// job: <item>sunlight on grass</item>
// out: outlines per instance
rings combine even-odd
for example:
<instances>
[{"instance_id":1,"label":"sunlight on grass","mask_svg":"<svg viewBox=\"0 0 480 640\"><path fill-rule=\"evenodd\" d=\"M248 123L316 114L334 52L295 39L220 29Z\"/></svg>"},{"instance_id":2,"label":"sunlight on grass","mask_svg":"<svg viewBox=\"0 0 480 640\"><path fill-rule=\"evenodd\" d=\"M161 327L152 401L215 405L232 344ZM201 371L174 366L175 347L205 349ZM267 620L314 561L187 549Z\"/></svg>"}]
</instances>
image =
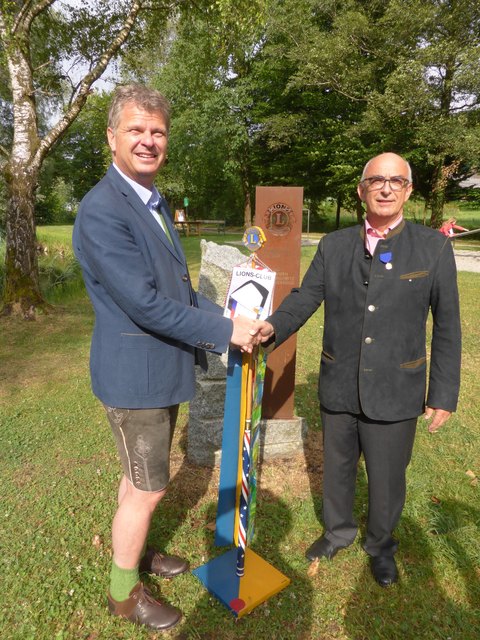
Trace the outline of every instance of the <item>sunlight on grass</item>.
<instances>
[{"instance_id":1,"label":"sunlight on grass","mask_svg":"<svg viewBox=\"0 0 480 640\"><path fill-rule=\"evenodd\" d=\"M464 349L459 410L440 432L431 436L420 419L412 463L408 473L408 501L398 529L400 584L384 591L373 582L360 539L330 562L320 562L316 575L308 576L304 550L321 532L321 435L316 391L324 312L320 309L298 334L296 390L296 413L306 418L310 429L303 455L262 465L254 550L291 578L292 585L237 623L228 611L212 598L190 573L170 582L151 578L150 586L184 611L184 620L178 633L153 634L108 616L105 597L110 561L110 527L120 473L112 438L100 405L90 392L88 365L92 311L82 285L57 299L62 307L30 324L1 318L0 365L0 420L2 487L0 522L2 593L0 597L0 632L4 640L103 640L161 638L216 640L448 640L477 640L480 627L480 501L480 392L479 274L459 273ZM222 550L215 549L210 524L215 518L218 471L189 464L184 455L188 416L187 405L182 406L172 454L173 483L152 526L152 539L170 552L186 554L194 568ZM48 245L50 257L54 251L68 253L70 227L40 228L38 239ZM366 520L367 487L364 466L360 464L355 511L362 531ZM195 281L200 263L199 238L182 238ZM302 249L302 272L307 268L316 247ZM207 238L222 242L240 239L238 235Z\"/></svg>"}]
</instances>

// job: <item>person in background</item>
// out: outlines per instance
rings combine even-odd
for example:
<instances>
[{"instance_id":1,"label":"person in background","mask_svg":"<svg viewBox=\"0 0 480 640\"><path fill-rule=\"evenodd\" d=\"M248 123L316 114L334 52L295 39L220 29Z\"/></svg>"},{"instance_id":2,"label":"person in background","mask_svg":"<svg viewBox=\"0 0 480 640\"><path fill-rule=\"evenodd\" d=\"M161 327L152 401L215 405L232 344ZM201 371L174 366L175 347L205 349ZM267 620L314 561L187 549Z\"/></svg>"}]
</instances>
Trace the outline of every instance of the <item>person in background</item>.
<instances>
[{"instance_id":1,"label":"person in background","mask_svg":"<svg viewBox=\"0 0 480 640\"><path fill-rule=\"evenodd\" d=\"M456 224L456 220L453 216L447 220L440 226L439 231L444 235L448 237L453 237L456 235L456 231L461 232L465 232L469 230Z\"/></svg>"},{"instance_id":2,"label":"person in background","mask_svg":"<svg viewBox=\"0 0 480 640\"><path fill-rule=\"evenodd\" d=\"M110 107L107 134L113 162L104 177L82 200L74 225L73 244L95 312L90 364L93 391L103 404L114 435L123 469L118 495L118 506L112 525L113 554L108 605L111 613L157 630L169 629L179 622L181 614L176 608L153 597L139 577L144 572L171 578L183 573L189 566L186 560L162 553L146 545L152 515L165 493L169 480L169 455L179 404L193 398L195 387L195 361L206 366L205 351L221 353L231 345L250 351L256 339L253 321L239 316L233 320L223 317L221 308L195 292L191 283L185 257L165 199L157 190L154 181L166 158L169 127L169 104L162 94L141 85L128 85L117 89Z\"/></svg>"},{"instance_id":3,"label":"person in background","mask_svg":"<svg viewBox=\"0 0 480 640\"><path fill-rule=\"evenodd\" d=\"M353 510L358 460L363 452L367 472L369 501L364 548L369 556L374 579L383 587L396 583L398 574L395 558L398 542L392 535L402 513L406 494L406 470L411 458L418 416L424 413L430 433L435 433L448 419L457 406L460 376L460 323L455 261L450 241L435 230L405 221L402 208L412 193L411 168L403 158L393 153L383 153L367 162L357 192L366 207L365 223L338 231L324 236L300 287L293 290L261 327L262 341L275 348L300 328L324 301L325 316L319 385L319 394L324 445L323 498L324 534L309 547L305 555L312 561L321 558L332 559L338 551L352 544L358 534ZM434 319L427 392L426 320L430 310Z\"/></svg>"}]
</instances>

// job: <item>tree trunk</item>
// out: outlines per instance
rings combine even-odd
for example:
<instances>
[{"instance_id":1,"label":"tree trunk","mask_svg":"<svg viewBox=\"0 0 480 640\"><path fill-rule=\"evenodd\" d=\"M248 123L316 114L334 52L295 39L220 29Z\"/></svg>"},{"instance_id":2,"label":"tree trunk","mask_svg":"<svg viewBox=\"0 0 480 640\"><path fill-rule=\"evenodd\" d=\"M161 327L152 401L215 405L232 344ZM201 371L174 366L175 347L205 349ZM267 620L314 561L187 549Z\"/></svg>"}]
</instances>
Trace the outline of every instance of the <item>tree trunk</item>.
<instances>
[{"instance_id":1,"label":"tree trunk","mask_svg":"<svg viewBox=\"0 0 480 640\"><path fill-rule=\"evenodd\" d=\"M356 196L356 209L357 223L361 225L363 224L364 212L362 200L359 197L357 193Z\"/></svg>"},{"instance_id":2,"label":"tree trunk","mask_svg":"<svg viewBox=\"0 0 480 640\"><path fill-rule=\"evenodd\" d=\"M444 209L445 195L444 188L440 187L433 192L431 200L431 215L430 224L432 228L437 229L441 227L443 220L443 213Z\"/></svg>"},{"instance_id":3,"label":"tree trunk","mask_svg":"<svg viewBox=\"0 0 480 640\"><path fill-rule=\"evenodd\" d=\"M427 212L430 207L430 200L431 196L429 193L428 196L425 198L423 210L423 225L425 226L426 224Z\"/></svg>"},{"instance_id":4,"label":"tree trunk","mask_svg":"<svg viewBox=\"0 0 480 640\"><path fill-rule=\"evenodd\" d=\"M337 196L336 208L335 227L338 230L340 227L340 219L341 205L342 199L341 201L341 196Z\"/></svg>"},{"instance_id":5,"label":"tree trunk","mask_svg":"<svg viewBox=\"0 0 480 640\"><path fill-rule=\"evenodd\" d=\"M445 194L446 188L453 175L458 171L460 164L460 160L456 159L448 164L443 160L439 162L434 174L431 199L431 206L432 210L431 219L431 227L438 229L442 225L445 200Z\"/></svg>"},{"instance_id":6,"label":"tree trunk","mask_svg":"<svg viewBox=\"0 0 480 640\"><path fill-rule=\"evenodd\" d=\"M248 169L244 166L241 171L241 178L242 188L244 196L244 228L246 229L252 225L251 193L250 186L250 181L248 175Z\"/></svg>"},{"instance_id":7,"label":"tree trunk","mask_svg":"<svg viewBox=\"0 0 480 640\"><path fill-rule=\"evenodd\" d=\"M244 225L246 229L252 225L252 221L251 202L250 192L247 188L245 192L244 211Z\"/></svg>"},{"instance_id":8,"label":"tree trunk","mask_svg":"<svg viewBox=\"0 0 480 640\"><path fill-rule=\"evenodd\" d=\"M22 36L16 42L12 39L9 51L8 66L11 82L13 103L14 131L12 146L8 162L2 167L7 190L5 280L2 312L34 319L36 307L44 305L39 286L38 263L36 252L36 238L34 214L34 195L39 172L40 162L34 158L39 146L38 127L34 91L30 65L27 56L29 51L22 46Z\"/></svg>"},{"instance_id":9,"label":"tree trunk","mask_svg":"<svg viewBox=\"0 0 480 640\"><path fill-rule=\"evenodd\" d=\"M143 5L143 0L131 0L127 6L123 24L113 40L106 46L99 58L96 54L86 66L89 70L72 91L68 108L60 119L41 140L39 135L35 97L37 91L42 92L41 74L33 81L34 68L29 50L32 23L37 17L46 12L55 0L42 0L37 2L10 3L7 19L2 2L0 10L0 48L7 63L8 73L12 93L13 129L13 139L10 153L5 153L7 159L0 168L5 177L7 192L5 283L3 294L3 312L34 319L36 307L47 307L40 292L39 281L34 213L34 197L39 172L44 159L56 142L72 123L84 105L90 92L93 82L100 77L127 38ZM94 31L96 27L93 22L85 27ZM52 60L53 69L57 62ZM72 57L76 55L74 47Z\"/></svg>"},{"instance_id":10,"label":"tree trunk","mask_svg":"<svg viewBox=\"0 0 480 640\"><path fill-rule=\"evenodd\" d=\"M3 312L7 314L13 313L22 316L27 319L35 319L35 309L45 305L39 286L38 265L36 246L36 235L34 213L34 194L36 185L37 175L23 171L7 181L7 191L8 195L6 219L5 287L3 293Z\"/></svg>"},{"instance_id":11,"label":"tree trunk","mask_svg":"<svg viewBox=\"0 0 480 640\"><path fill-rule=\"evenodd\" d=\"M433 176L432 185L432 191L430 199L431 211L430 226L435 229L439 229L443 221L443 213L445 198L446 177L444 174L444 167L443 161L438 163Z\"/></svg>"}]
</instances>

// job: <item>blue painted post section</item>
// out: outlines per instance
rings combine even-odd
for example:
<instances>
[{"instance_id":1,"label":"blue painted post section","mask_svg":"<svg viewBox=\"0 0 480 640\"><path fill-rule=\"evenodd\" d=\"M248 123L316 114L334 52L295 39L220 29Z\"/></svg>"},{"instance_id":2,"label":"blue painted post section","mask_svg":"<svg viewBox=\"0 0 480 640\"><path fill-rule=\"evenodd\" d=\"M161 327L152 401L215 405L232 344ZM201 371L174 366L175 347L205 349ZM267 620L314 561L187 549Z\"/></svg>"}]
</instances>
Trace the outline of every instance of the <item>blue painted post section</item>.
<instances>
[{"instance_id":1,"label":"blue painted post section","mask_svg":"<svg viewBox=\"0 0 480 640\"><path fill-rule=\"evenodd\" d=\"M226 392L222 444L222 455L221 462L215 536L215 546L228 546L234 542L234 527L236 503L236 492L238 472L239 446L240 412L242 376L242 353L238 350L230 350L228 357Z\"/></svg>"}]
</instances>

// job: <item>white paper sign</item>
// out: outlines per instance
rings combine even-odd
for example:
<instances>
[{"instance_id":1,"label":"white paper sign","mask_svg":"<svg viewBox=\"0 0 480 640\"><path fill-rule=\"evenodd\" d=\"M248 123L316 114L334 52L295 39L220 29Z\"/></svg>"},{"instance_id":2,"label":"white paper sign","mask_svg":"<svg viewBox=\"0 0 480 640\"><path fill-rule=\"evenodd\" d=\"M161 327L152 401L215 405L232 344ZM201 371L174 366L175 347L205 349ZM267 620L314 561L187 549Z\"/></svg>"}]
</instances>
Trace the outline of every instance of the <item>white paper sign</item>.
<instances>
[{"instance_id":1,"label":"white paper sign","mask_svg":"<svg viewBox=\"0 0 480 640\"><path fill-rule=\"evenodd\" d=\"M257 265L253 267L247 262L235 267L232 272L232 277L225 305L224 316L231 318L241 315L254 319L265 319L270 315L272 303L275 279L276 273L265 267Z\"/></svg>"}]
</instances>

